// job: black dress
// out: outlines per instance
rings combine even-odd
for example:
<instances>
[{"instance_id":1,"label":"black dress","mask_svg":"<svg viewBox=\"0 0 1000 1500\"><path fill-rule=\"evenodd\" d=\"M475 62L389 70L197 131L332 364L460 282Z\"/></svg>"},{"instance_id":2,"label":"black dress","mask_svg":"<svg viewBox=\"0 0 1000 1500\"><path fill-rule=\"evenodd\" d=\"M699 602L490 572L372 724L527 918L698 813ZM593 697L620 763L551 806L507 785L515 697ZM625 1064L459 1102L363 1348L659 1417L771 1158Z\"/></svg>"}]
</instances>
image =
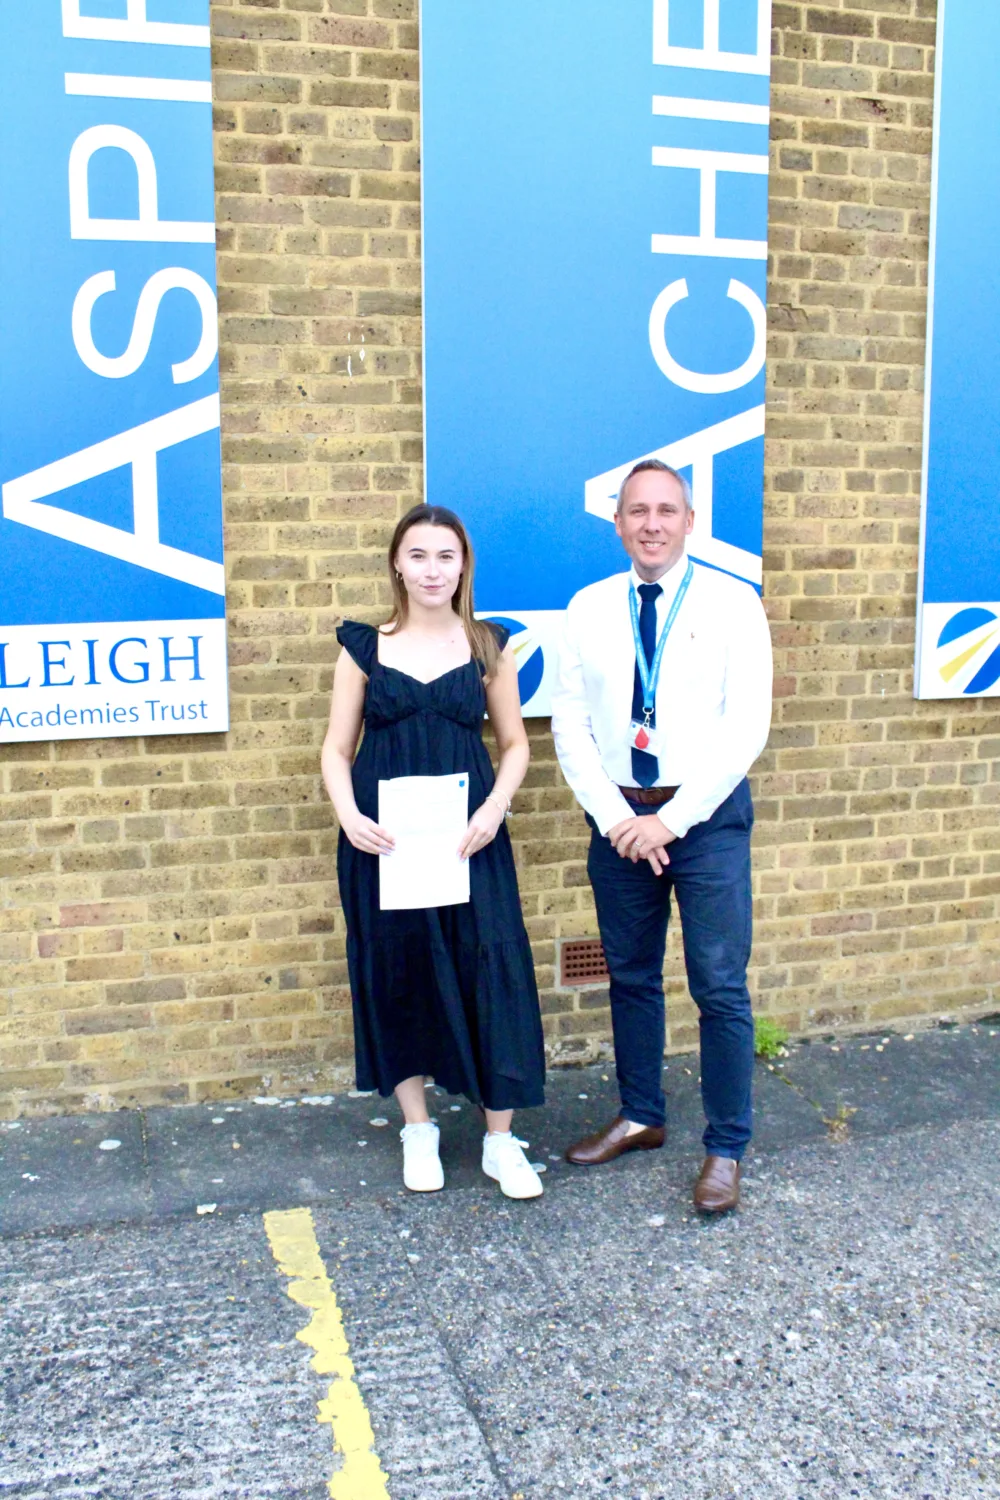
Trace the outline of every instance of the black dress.
<instances>
[{"instance_id":1,"label":"black dress","mask_svg":"<svg viewBox=\"0 0 1000 1500\"><path fill-rule=\"evenodd\" d=\"M543 1102L544 1058L540 1011L531 953L521 911L511 844L505 823L492 843L470 857L471 900L467 904L416 910L380 911L378 856L356 850L341 831L338 848L338 879L347 928L347 953L353 1004L357 1086L387 1096L404 1078L432 1074L438 1086L495 1110L536 1106ZM368 678L364 708L364 735L351 773L358 810L378 821L378 780L411 775L469 774L469 813L479 807L495 783L493 769L481 735L486 702L482 663L473 660L426 683L378 661L376 628L348 620L337 631L338 639ZM503 646L508 633L492 626Z\"/></svg>"}]
</instances>

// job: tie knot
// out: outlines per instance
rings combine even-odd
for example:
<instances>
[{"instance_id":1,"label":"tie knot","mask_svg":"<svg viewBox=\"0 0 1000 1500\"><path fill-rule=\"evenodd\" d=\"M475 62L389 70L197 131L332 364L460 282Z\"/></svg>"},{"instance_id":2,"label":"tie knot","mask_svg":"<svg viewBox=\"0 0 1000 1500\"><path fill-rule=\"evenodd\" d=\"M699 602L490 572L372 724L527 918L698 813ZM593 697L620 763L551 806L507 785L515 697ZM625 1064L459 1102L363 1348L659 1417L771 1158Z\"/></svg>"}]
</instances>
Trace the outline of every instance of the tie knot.
<instances>
[{"instance_id":1,"label":"tie knot","mask_svg":"<svg viewBox=\"0 0 1000 1500\"><path fill-rule=\"evenodd\" d=\"M656 600L663 592L661 585L655 582L651 583L640 584L638 592L643 602L651 602Z\"/></svg>"}]
</instances>

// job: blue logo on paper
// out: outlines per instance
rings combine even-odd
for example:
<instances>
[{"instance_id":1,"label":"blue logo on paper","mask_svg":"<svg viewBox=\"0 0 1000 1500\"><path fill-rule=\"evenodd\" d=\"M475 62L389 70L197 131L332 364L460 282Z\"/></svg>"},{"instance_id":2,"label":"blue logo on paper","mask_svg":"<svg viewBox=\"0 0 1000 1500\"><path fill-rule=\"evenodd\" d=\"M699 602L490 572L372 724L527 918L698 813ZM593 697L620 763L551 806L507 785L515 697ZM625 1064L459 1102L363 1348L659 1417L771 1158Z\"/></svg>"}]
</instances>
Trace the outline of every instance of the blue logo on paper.
<instances>
[{"instance_id":1,"label":"blue logo on paper","mask_svg":"<svg viewBox=\"0 0 1000 1500\"><path fill-rule=\"evenodd\" d=\"M987 692L1000 678L1000 645L996 644L996 638L1000 629L995 612L980 606L971 606L959 610L945 625L938 636L937 645L940 654L946 647L953 647L939 663L938 670L942 679L948 684L970 661L976 661L978 665L967 685L962 690L963 695L973 696Z\"/></svg>"},{"instance_id":2,"label":"blue logo on paper","mask_svg":"<svg viewBox=\"0 0 1000 1500\"><path fill-rule=\"evenodd\" d=\"M518 668L518 682L521 705L528 704L540 687L544 672L544 653L535 636L523 623L506 616L489 616L489 623L500 625L508 630L512 639L514 653Z\"/></svg>"}]
</instances>

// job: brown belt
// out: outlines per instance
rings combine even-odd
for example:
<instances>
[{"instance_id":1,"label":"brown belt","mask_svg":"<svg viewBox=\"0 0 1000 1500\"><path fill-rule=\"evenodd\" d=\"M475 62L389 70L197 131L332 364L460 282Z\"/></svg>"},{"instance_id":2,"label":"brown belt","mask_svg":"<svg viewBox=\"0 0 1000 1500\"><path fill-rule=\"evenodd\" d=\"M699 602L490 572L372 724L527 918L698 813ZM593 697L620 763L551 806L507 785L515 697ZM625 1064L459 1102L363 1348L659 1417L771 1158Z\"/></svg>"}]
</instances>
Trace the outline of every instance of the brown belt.
<instances>
[{"instance_id":1,"label":"brown belt","mask_svg":"<svg viewBox=\"0 0 1000 1500\"><path fill-rule=\"evenodd\" d=\"M626 799L644 806L660 806L670 801L679 789L679 786L663 787L651 787L647 788L626 786L619 786L619 790Z\"/></svg>"}]
</instances>

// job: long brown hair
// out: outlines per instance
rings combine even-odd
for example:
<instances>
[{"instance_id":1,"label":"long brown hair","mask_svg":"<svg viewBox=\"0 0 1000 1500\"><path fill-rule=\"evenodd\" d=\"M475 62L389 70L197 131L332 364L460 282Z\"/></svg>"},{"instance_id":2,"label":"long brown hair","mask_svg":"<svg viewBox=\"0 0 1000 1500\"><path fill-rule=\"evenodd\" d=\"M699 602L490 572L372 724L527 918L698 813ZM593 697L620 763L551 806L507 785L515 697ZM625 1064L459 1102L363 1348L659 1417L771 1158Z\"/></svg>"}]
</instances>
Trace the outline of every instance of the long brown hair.
<instances>
[{"instance_id":1,"label":"long brown hair","mask_svg":"<svg viewBox=\"0 0 1000 1500\"><path fill-rule=\"evenodd\" d=\"M474 553L467 531L457 515L445 507L419 504L406 513L396 526L388 552L389 579L393 598L393 607L387 624L389 634L396 633L408 619L408 595L395 567L395 560L407 532L416 525L426 524L452 530L458 538L463 554L463 567L458 587L451 601L452 608L461 620L473 658L482 662L489 678L495 673L500 661L501 649L493 632L486 623L475 618L473 597Z\"/></svg>"}]
</instances>

